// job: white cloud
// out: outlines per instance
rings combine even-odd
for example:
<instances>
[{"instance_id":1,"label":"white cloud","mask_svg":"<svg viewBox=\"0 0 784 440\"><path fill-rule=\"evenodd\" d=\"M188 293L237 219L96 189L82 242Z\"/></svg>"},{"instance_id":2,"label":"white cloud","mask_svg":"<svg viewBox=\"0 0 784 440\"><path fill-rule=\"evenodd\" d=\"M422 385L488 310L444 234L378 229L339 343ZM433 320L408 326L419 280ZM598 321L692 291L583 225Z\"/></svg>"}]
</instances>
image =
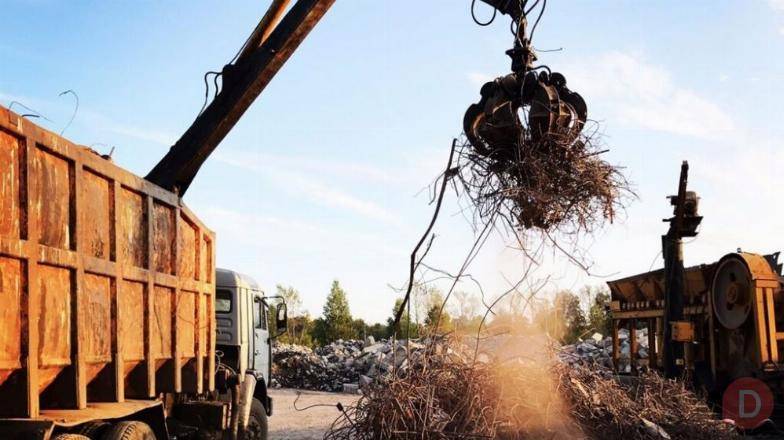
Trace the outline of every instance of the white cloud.
<instances>
[{"instance_id":1,"label":"white cloud","mask_svg":"<svg viewBox=\"0 0 784 440\"><path fill-rule=\"evenodd\" d=\"M383 183L391 183L397 178L386 170L368 163L350 162L343 160L331 160L313 157L312 155L288 155L232 150L231 153L216 152L214 157L219 157L228 164L241 163L258 168L263 167L267 169L295 169L303 173L311 173L321 176L327 174L331 176L348 176L353 179Z\"/></svg>"},{"instance_id":2,"label":"white cloud","mask_svg":"<svg viewBox=\"0 0 784 440\"><path fill-rule=\"evenodd\" d=\"M767 0L770 7L775 13L784 14L784 0ZM781 35L784 35L784 26L780 26L778 29L778 33Z\"/></svg>"},{"instance_id":3,"label":"white cloud","mask_svg":"<svg viewBox=\"0 0 784 440\"><path fill-rule=\"evenodd\" d=\"M78 111L73 121L74 125L85 125L96 131L101 131L164 146L171 146L177 138L173 135L162 131L141 128L119 121L114 120L104 115L81 106ZM6 101L9 105L14 101L33 108L41 113L47 119L36 119L35 122L44 126L50 130L59 133L70 118L73 110L73 105L71 101L41 99L12 95L0 92L0 100ZM19 113L27 111L15 105L12 110ZM64 135L68 137L68 131Z\"/></svg>"},{"instance_id":4,"label":"white cloud","mask_svg":"<svg viewBox=\"0 0 784 440\"><path fill-rule=\"evenodd\" d=\"M128 137L168 147L173 145L176 139L177 138L169 133L153 130L144 129L119 123L109 122L101 126L103 129L109 132Z\"/></svg>"},{"instance_id":5,"label":"white cloud","mask_svg":"<svg viewBox=\"0 0 784 440\"><path fill-rule=\"evenodd\" d=\"M487 82L491 81L495 78L488 74L472 72L467 74L467 78L474 86L480 87Z\"/></svg>"},{"instance_id":6,"label":"white cloud","mask_svg":"<svg viewBox=\"0 0 784 440\"><path fill-rule=\"evenodd\" d=\"M331 183L309 177L314 174L323 176L323 173L313 172L314 170L307 166L297 168L297 163L295 158L266 162L262 156L241 152L237 158L233 153L231 158L227 154L216 153L213 159L225 164L258 172L271 180L283 189L299 193L314 203L333 208L345 209L369 219L381 221L388 223L399 223L399 218L375 202L365 200L338 189ZM372 168L366 168L365 171L372 173ZM347 163L344 167L352 167ZM358 165L358 170L363 167Z\"/></svg>"},{"instance_id":7,"label":"white cloud","mask_svg":"<svg viewBox=\"0 0 784 440\"><path fill-rule=\"evenodd\" d=\"M609 52L590 59L585 59L564 68L571 88L580 92L589 104L589 111L592 103L599 102L604 110L611 113L601 116L629 126L710 140L727 137L735 128L732 118L718 105L694 91L677 84L667 69L647 62L638 56L620 52Z\"/></svg>"},{"instance_id":8,"label":"white cloud","mask_svg":"<svg viewBox=\"0 0 784 440\"><path fill-rule=\"evenodd\" d=\"M711 140L726 138L735 128L732 118L718 105L695 91L680 86L673 80L672 75L666 68L646 62L641 56L614 51L562 65L560 70L566 74L571 89L579 92L588 102L590 117L591 109L600 108L604 111L600 118L633 127ZM470 72L467 78L478 86L493 78L488 75ZM721 75L721 82L726 79Z\"/></svg>"},{"instance_id":9,"label":"white cloud","mask_svg":"<svg viewBox=\"0 0 784 440\"><path fill-rule=\"evenodd\" d=\"M342 191L333 188L327 183L304 177L304 176L292 173L280 173L278 178L294 189L306 195L312 202L322 204L329 207L346 209L367 218L387 222L396 222L397 218L388 211L377 204L373 202L364 200Z\"/></svg>"}]
</instances>

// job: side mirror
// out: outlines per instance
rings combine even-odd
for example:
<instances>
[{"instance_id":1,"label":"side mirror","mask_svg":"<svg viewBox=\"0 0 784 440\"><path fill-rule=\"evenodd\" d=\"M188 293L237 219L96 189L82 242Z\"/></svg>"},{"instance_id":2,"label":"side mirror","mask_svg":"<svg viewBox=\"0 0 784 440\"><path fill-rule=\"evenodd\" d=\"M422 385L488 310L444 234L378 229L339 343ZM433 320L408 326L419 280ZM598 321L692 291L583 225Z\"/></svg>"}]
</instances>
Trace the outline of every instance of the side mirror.
<instances>
[{"instance_id":1,"label":"side mirror","mask_svg":"<svg viewBox=\"0 0 784 440\"><path fill-rule=\"evenodd\" d=\"M287 307L285 303L280 303L276 306L275 319L276 334L280 335L287 332L287 320L288 322L287 313Z\"/></svg>"}]
</instances>

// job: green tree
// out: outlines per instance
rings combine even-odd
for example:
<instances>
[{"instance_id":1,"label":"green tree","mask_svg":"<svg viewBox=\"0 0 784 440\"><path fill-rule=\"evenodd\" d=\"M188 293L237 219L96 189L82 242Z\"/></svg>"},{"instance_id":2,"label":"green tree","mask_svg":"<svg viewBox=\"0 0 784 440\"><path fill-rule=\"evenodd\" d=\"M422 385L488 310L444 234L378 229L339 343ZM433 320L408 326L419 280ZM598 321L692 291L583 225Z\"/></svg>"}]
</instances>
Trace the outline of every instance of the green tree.
<instances>
[{"instance_id":1,"label":"green tree","mask_svg":"<svg viewBox=\"0 0 784 440\"><path fill-rule=\"evenodd\" d=\"M425 326L430 332L442 333L451 331L452 327L452 318L446 310L441 311L441 306L433 304L428 311L425 320ZM438 318L440 313L440 319Z\"/></svg>"},{"instance_id":2,"label":"green tree","mask_svg":"<svg viewBox=\"0 0 784 440\"><path fill-rule=\"evenodd\" d=\"M561 291L556 294L552 303L545 302L539 305L534 317L534 323L542 330L554 338L565 344L570 344L576 342L587 330L587 321L578 296L569 291Z\"/></svg>"},{"instance_id":3,"label":"green tree","mask_svg":"<svg viewBox=\"0 0 784 440\"><path fill-rule=\"evenodd\" d=\"M398 333L398 337L402 338L407 336L411 338L419 338L419 326L410 319L406 309L403 313L399 325L400 332ZM396 330L394 327L394 317L403 302L403 298L397 298L392 310L392 316L387 319L387 334L390 336L394 334Z\"/></svg>"},{"instance_id":4,"label":"green tree","mask_svg":"<svg viewBox=\"0 0 784 440\"><path fill-rule=\"evenodd\" d=\"M391 335L389 331L389 326L381 323L376 323L368 327L367 331L368 335L373 337L377 341L381 339L389 338Z\"/></svg>"},{"instance_id":5,"label":"green tree","mask_svg":"<svg viewBox=\"0 0 784 440\"><path fill-rule=\"evenodd\" d=\"M283 343L302 345L312 347L313 343L312 333L313 321L308 314L303 314L305 315L289 317L288 330L286 334L279 337L278 340Z\"/></svg>"},{"instance_id":6,"label":"green tree","mask_svg":"<svg viewBox=\"0 0 784 440\"><path fill-rule=\"evenodd\" d=\"M368 326L362 318L358 318L353 320L352 325L352 332L351 339L363 339L367 336L368 332Z\"/></svg>"},{"instance_id":7,"label":"green tree","mask_svg":"<svg viewBox=\"0 0 784 440\"><path fill-rule=\"evenodd\" d=\"M434 289L429 292L429 305L425 319L425 326L430 332L441 333L451 331L452 327L451 317L445 308L442 312L442 306L444 302L444 296L439 290Z\"/></svg>"},{"instance_id":8,"label":"green tree","mask_svg":"<svg viewBox=\"0 0 784 440\"><path fill-rule=\"evenodd\" d=\"M281 297L278 299L269 299L270 305L268 312L268 324L270 322L271 334L275 334L273 328L276 318L276 306L281 300L286 302L288 314L288 318L287 333L278 336L277 340L282 343L296 344L301 345L312 346L311 332L312 320L306 311L303 310L301 297L299 293L294 287L278 284L276 287L276 296Z\"/></svg>"},{"instance_id":9,"label":"green tree","mask_svg":"<svg viewBox=\"0 0 784 440\"><path fill-rule=\"evenodd\" d=\"M299 291L291 286L284 286L280 284L276 284L276 296L280 296L286 302L289 316L301 316L307 312L303 309L301 297Z\"/></svg>"},{"instance_id":10,"label":"green tree","mask_svg":"<svg viewBox=\"0 0 784 440\"><path fill-rule=\"evenodd\" d=\"M587 321L580 302L580 297L569 291L561 291L556 295L554 304L557 316L561 318L563 322L563 331L562 342L568 344L576 342L583 334L587 329Z\"/></svg>"},{"instance_id":11,"label":"green tree","mask_svg":"<svg viewBox=\"0 0 784 440\"><path fill-rule=\"evenodd\" d=\"M351 339L353 331L352 325L353 321L350 311L345 291L340 286L338 281L334 280L323 310L323 314L325 337L327 343L340 339Z\"/></svg>"},{"instance_id":12,"label":"green tree","mask_svg":"<svg viewBox=\"0 0 784 440\"><path fill-rule=\"evenodd\" d=\"M588 313L588 322L589 326L592 331L601 333L606 336L611 333L611 327L612 323L609 308L611 298L609 292L603 289L596 289L591 294L592 298Z\"/></svg>"},{"instance_id":13,"label":"green tree","mask_svg":"<svg viewBox=\"0 0 784 440\"><path fill-rule=\"evenodd\" d=\"M327 327L324 318L321 317L314 320L311 327L310 331L310 335L313 342L317 345L322 346L328 344Z\"/></svg>"}]
</instances>

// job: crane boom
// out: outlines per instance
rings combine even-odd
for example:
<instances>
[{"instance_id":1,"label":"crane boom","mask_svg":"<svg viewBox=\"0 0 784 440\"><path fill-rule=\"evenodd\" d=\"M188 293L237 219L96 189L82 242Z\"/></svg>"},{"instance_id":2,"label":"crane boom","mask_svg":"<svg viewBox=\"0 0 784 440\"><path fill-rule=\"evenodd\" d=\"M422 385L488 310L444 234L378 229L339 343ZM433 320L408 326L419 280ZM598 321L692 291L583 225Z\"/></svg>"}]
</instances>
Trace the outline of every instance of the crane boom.
<instances>
[{"instance_id":1,"label":"crane boom","mask_svg":"<svg viewBox=\"0 0 784 440\"><path fill-rule=\"evenodd\" d=\"M201 166L260 94L292 54L329 9L336 0L298 0L278 25L274 25L288 1L275 1L252 35L247 45L236 62L225 67L223 71L223 89L158 163L146 176L146 180L182 196L187 190ZM254 48L254 42L261 45Z\"/></svg>"},{"instance_id":2,"label":"crane boom","mask_svg":"<svg viewBox=\"0 0 784 440\"><path fill-rule=\"evenodd\" d=\"M222 89L182 136L147 175L147 180L181 196L186 192L202 165L243 115L301 43L333 4L335 0L297 0L282 20L281 16L291 0L273 0L269 9L257 26L234 61L224 67L222 73ZM518 34L525 35L525 1L515 0L481 0L501 13L510 16L518 25ZM507 52L513 58L513 71L523 74L535 57L529 47L521 47L521 38L516 38L515 48ZM479 144L477 131L484 121L476 115L480 106L472 106L466 117L466 133L471 134L474 143Z\"/></svg>"}]
</instances>

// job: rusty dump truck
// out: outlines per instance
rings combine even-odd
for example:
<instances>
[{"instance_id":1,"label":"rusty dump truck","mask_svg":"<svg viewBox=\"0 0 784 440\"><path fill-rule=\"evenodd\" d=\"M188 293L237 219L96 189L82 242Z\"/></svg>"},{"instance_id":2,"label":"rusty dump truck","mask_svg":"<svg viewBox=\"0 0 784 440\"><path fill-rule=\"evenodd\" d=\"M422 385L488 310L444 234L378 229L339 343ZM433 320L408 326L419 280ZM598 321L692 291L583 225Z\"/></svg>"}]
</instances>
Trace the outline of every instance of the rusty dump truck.
<instances>
[{"instance_id":1,"label":"rusty dump truck","mask_svg":"<svg viewBox=\"0 0 784 440\"><path fill-rule=\"evenodd\" d=\"M143 179L121 168L107 158L32 123L31 116L0 107L0 439L109 440L215 438L267 439L266 418L273 410L266 388L269 380L271 330L285 331L285 303L278 303L268 324L269 300L250 278L228 271L215 271L216 236L181 200L200 167L330 7L335 0L298 0L287 10L289 0L275 0L233 61L222 69L222 88L165 156Z\"/></svg>"},{"instance_id":2,"label":"rusty dump truck","mask_svg":"<svg viewBox=\"0 0 784 440\"><path fill-rule=\"evenodd\" d=\"M187 434L265 438L266 418L273 408L265 389L269 381L269 329L266 321L270 304L255 284L228 271L215 269L215 235L174 195L120 168L104 158L40 127L0 106L0 343L0 438L85 439L187 438ZM285 331L285 308L281 308L275 327Z\"/></svg>"}]
</instances>

